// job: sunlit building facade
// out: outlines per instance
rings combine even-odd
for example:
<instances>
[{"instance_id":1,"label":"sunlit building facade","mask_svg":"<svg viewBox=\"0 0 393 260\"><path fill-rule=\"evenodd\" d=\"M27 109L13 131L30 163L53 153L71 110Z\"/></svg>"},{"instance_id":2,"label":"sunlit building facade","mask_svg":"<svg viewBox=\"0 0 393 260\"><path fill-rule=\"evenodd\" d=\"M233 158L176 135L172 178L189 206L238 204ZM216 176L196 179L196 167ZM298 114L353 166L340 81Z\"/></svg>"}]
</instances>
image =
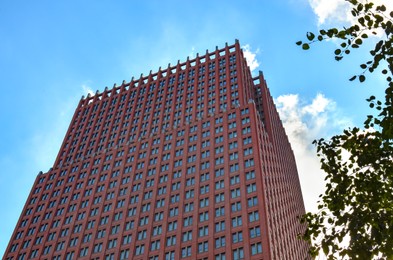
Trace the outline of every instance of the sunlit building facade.
<instances>
[{"instance_id":1,"label":"sunlit building facade","mask_svg":"<svg viewBox=\"0 0 393 260\"><path fill-rule=\"evenodd\" d=\"M4 259L178 259L307 259L307 245L296 237L304 228L298 221L297 216L304 214L303 200L293 153L262 74L253 78L238 41L234 43L176 64L114 87L81 99L73 117L53 167L47 172L38 175L5 253Z\"/></svg>"}]
</instances>

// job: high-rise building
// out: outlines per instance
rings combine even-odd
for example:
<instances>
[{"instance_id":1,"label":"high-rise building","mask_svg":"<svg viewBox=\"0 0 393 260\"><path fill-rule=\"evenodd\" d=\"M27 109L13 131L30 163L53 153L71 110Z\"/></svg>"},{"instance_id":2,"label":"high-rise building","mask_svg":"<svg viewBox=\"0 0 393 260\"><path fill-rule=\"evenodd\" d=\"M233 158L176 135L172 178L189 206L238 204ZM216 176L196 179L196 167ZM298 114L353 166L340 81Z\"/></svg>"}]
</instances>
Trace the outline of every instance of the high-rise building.
<instances>
[{"instance_id":1,"label":"high-rise building","mask_svg":"<svg viewBox=\"0 0 393 260\"><path fill-rule=\"evenodd\" d=\"M53 167L46 173L38 174L4 256L5 260L40 259L279 259L307 259L307 244L296 237L304 228L296 218L305 212L294 156L262 74L253 78L238 41L234 44L176 64L114 87L80 100Z\"/></svg>"}]
</instances>

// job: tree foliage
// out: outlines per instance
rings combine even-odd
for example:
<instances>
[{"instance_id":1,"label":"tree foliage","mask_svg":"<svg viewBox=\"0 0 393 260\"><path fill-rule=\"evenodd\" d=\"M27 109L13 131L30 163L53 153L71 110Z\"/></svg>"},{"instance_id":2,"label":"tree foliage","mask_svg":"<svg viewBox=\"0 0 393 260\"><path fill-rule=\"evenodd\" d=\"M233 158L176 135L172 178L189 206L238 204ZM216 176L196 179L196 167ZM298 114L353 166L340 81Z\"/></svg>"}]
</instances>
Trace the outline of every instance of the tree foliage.
<instances>
[{"instance_id":1,"label":"tree foliage","mask_svg":"<svg viewBox=\"0 0 393 260\"><path fill-rule=\"evenodd\" d=\"M330 259L342 258L359 259L393 259L393 84L392 80L393 74L393 12L389 12L383 4L378 6L370 2L361 2L354 0L347 0L352 6L352 14L356 22L350 27L341 29L333 28L326 30L320 30L318 34L307 33L305 42L297 42L304 50L308 50L312 44L329 39L337 39L340 47L334 51L334 56L337 61L350 54L352 50L360 47L370 36L375 35L380 39L370 51L371 59L360 65L361 73L350 78L351 81L357 79L361 82L365 81L367 73L372 73L378 69L386 78L385 96L381 101L372 96L367 100L375 115L368 115L362 128L347 129L328 140L322 139L315 141L322 168L326 174L326 189L318 205L319 212L305 214L302 219L308 226L302 238L310 242L311 246L310 253L316 257L321 249Z\"/></svg>"}]
</instances>

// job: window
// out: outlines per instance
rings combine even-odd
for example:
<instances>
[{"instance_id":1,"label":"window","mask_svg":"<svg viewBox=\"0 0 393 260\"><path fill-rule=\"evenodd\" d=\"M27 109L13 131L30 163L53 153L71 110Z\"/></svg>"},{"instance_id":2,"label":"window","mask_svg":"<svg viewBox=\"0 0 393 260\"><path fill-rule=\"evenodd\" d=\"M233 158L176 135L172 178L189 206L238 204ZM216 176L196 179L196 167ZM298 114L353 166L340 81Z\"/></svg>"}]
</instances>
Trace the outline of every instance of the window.
<instances>
[{"instance_id":1,"label":"window","mask_svg":"<svg viewBox=\"0 0 393 260\"><path fill-rule=\"evenodd\" d=\"M242 248L238 248L234 250L233 251L233 259L235 260L244 259L244 249Z\"/></svg>"},{"instance_id":2,"label":"window","mask_svg":"<svg viewBox=\"0 0 393 260\"><path fill-rule=\"evenodd\" d=\"M202 162L201 165L201 170L203 170L208 169L210 165L209 161L205 161L207 162Z\"/></svg>"},{"instance_id":3,"label":"window","mask_svg":"<svg viewBox=\"0 0 393 260\"><path fill-rule=\"evenodd\" d=\"M215 203L218 203L223 202L225 197L224 198L224 193L219 193L221 194L216 194L215 197Z\"/></svg>"},{"instance_id":4,"label":"window","mask_svg":"<svg viewBox=\"0 0 393 260\"><path fill-rule=\"evenodd\" d=\"M199 237L207 236L208 234L208 226L202 226L204 227L200 227L199 230Z\"/></svg>"},{"instance_id":5,"label":"window","mask_svg":"<svg viewBox=\"0 0 393 260\"><path fill-rule=\"evenodd\" d=\"M153 229L153 236L156 236L161 234L162 232L162 227L160 224L159 226L155 226Z\"/></svg>"},{"instance_id":6,"label":"window","mask_svg":"<svg viewBox=\"0 0 393 260\"><path fill-rule=\"evenodd\" d=\"M151 244L150 250L152 251L160 249L160 240L155 240L157 241L153 241Z\"/></svg>"},{"instance_id":7,"label":"window","mask_svg":"<svg viewBox=\"0 0 393 260\"><path fill-rule=\"evenodd\" d=\"M193 211L194 207L194 203L193 202L185 204L184 208L184 212L188 212Z\"/></svg>"},{"instance_id":8,"label":"window","mask_svg":"<svg viewBox=\"0 0 393 260\"><path fill-rule=\"evenodd\" d=\"M129 251L127 248L126 250L122 250L120 256L120 260L130 259L129 258Z\"/></svg>"},{"instance_id":9,"label":"window","mask_svg":"<svg viewBox=\"0 0 393 260\"><path fill-rule=\"evenodd\" d=\"M208 158L210 156L210 152L208 149L207 151L203 151L201 154L201 157L204 158Z\"/></svg>"},{"instance_id":10,"label":"window","mask_svg":"<svg viewBox=\"0 0 393 260\"><path fill-rule=\"evenodd\" d=\"M238 159L238 153L236 152L232 153L230 155L230 160L234 160Z\"/></svg>"},{"instance_id":11,"label":"window","mask_svg":"<svg viewBox=\"0 0 393 260\"><path fill-rule=\"evenodd\" d=\"M216 190L224 188L224 180L220 180L220 181L215 182L215 188Z\"/></svg>"},{"instance_id":12,"label":"window","mask_svg":"<svg viewBox=\"0 0 393 260\"><path fill-rule=\"evenodd\" d=\"M191 241L192 239L192 231L185 231L187 232L183 232L182 241L182 242Z\"/></svg>"},{"instance_id":13,"label":"window","mask_svg":"<svg viewBox=\"0 0 393 260\"><path fill-rule=\"evenodd\" d=\"M95 244L94 247L93 253L97 253L102 251L102 243L97 243L99 244Z\"/></svg>"},{"instance_id":14,"label":"window","mask_svg":"<svg viewBox=\"0 0 393 260\"><path fill-rule=\"evenodd\" d=\"M209 205L209 199L208 198L204 198L200 200L200 206L201 208L206 207Z\"/></svg>"},{"instance_id":15,"label":"window","mask_svg":"<svg viewBox=\"0 0 393 260\"><path fill-rule=\"evenodd\" d=\"M230 140L232 138L236 138L237 136L237 132L235 131L231 132L230 132L228 136L229 136Z\"/></svg>"},{"instance_id":16,"label":"window","mask_svg":"<svg viewBox=\"0 0 393 260\"><path fill-rule=\"evenodd\" d=\"M80 257L84 257L88 255L88 252L89 248L87 247L83 248L82 248L80 252Z\"/></svg>"},{"instance_id":17,"label":"window","mask_svg":"<svg viewBox=\"0 0 393 260\"><path fill-rule=\"evenodd\" d=\"M173 251L169 251L171 252L167 252L165 255L165 260L175 260L175 252Z\"/></svg>"},{"instance_id":18,"label":"window","mask_svg":"<svg viewBox=\"0 0 393 260\"><path fill-rule=\"evenodd\" d=\"M189 186L191 186L195 184L195 178L193 177L189 178L186 180L186 184L187 188Z\"/></svg>"},{"instance_id":19,"label":"window","mask_svg":"<svg viewBox=\"0 0 393 260\"><path fill-rule=\"evenodd\" d=\"M183 225L184 227L191 226L193 222L193 217L191 216L187 216L189 217L184 218Z\"/></svg>"},{"instance_id":20,"label":"window","mask_svg":"<svg viewBox=\"0 0 393 260\"><path fill-rule=\"evenodd\" d=\"M244 156L247 156L252 154L253 152L252 148L251 147L249 148L244 149L243 154L244 152Z\"/></svg>"},{"instance_id":21,"label":"window","mask_svg":"<svg viewBox=\"0 0 393 260\"><path fill-rule=\"evenodd\" d=\"M130 244L132 240L132 235L125 235L127 236L123 236L123 245L128 244Z\"/></svg>"},{"instance_id":22,"label":"window","mask_svg":"<svg viewBox=\"0 0 393 260\"><path fill-rule=\"evenodd\" d=\"M200 222L207 221L208 221L209 217L208 212L203 212L199 214L199 220Z\"/></svg>"},{"instance_id":23,"label":"window","mask_svg":"<svg viewBox=\"0 0 393 260\"><path fill-rule=\"evenodd\" d=\"M242 231L237 232L232 234L232 239L233 243L235 243L242 242L243 240L243 235Z\"/></svg>"},{"instance_id":24,"label":"window","mask_svg":"<svg viewBox=\"0 0 393 260\"><path fill-rule=\"evenodd\" d=\"M241 216L237 216L237 217L232 218L232 227L237 227L242 225L242 218Z\"/></svg>"},{"instance_id":25,"label":"window","mask_svg":"<svg viewBox=\"0 0 393 260\"><path fill-rule=\"evenodd\" d=\"M200 187L200 194L205 194L209 192L209 185L205 185L205 186Z\"/></svg>"},{"instance_id":26,"label":"window","mask_svg":"<svg viewBox=\"0 0 393 260\"><path fill-rule=\"evenodd\" d=\"M220 158L216 158L215 161L215 165L219 165L224 163L224 157L218 157Z\"/></svg>"},{"instance_id":27,"label":"window","mask_svg":"<svg viewBox=\"0 0 393 260\"><path fill-rule=\"evenodd\" d=\"M184 257L188 257L191 256L191 246L187 246L187 247L182 248L182 255L180 256Z\"/></svg>"},{"instance_id":28,"label":"window","mask_svg":"<svg viewBox=\"0 0 393 260\"><path fill-rule=\"evenodd\" d=\"M108 254L105 256L105 260L115 260L114 257L114 253L110 253L112 254Z\"/></svg>"},{"instance_id":29,"label":"window","mask_svg":"<svg viewBox=\"0 0 393 260\"><path fill-rule=\"evenodd\" d=\"M225 214L225 208L223 207L218 207L220 208L216 208L215 211L215 216L217 217L224 216Z\"/></svg>"},{"instance_id":30,"label":"window","mask_svg":"<svg viewBox=\"0 0 393 260\"><path fill-rule=\"evenodd\" d=\"M246 180L255 179L255 171L249 171L251 172L247 172L246 175Z\"/></svg>"},{"instance_id":31,"label":"window","mask_svg":"<svg viewBox=\"0 0 393 260\"><path fill-rule=\"evenodd\" d=\"M222 168L218 169L215 171L215 177L217 178L224 175L224 169Z\"/></svg>"},{"instance_id":32,"label":"window","mask_svg":"<svg viewBox=\"0 0 393 260\"><path fill-rule=\"evenodd\" d=\"M225 230L225 221L222 221L215 223L215 232L220 232Z\"/></svg>"},{"instance_id":33,"label":"window","mask_svg":"<svg viewBox=\"0 0 393 260\"><path fill-rule=\"evenodd\" d=\"M215 154L223 153L224 151L224 150L223 146L218 146L220 147L215 148Z\"/></svg>"},{"instance_id":34,"label":"window","mask_svg":"<svg viewBox=\"0 0 393 260\"><path fill-rule=\"evenodd\" d=\"M144 253L145 245L138 245L137 247L136 245L135 255L140 255Z\"/></svg>"},{"instance_id":35,"label":"window","mask_svg":"<svg viewBox=\"0 0 393 260\"><path fill-rule=\"evenodd\" d=\"M70 260L74 259L74 252L68 252L66 256L65 260Z\"/></svg>"},{"instance_id":36,"label":"window","mask_svg":"<svg viewBox=\"0 0 393 260\"><path fill-rule=\"evenodd\" d=\"M262 244L260 243L255 243L257 244L252 244L251 247L251 251L252 255L254 255L262 253Z\"/></svg>"},{"instance_id":37,"label":"window","mask_svg":"<svg viewBox=\"0 0 393 260\"><path fill-rule=\"evenodd\" d=\"M245 160L245 168L247 168L253 166L254 166L254 159L247 159L249 160Z\"/></svg>"},{"instance_id":38,"label":"window","mask_svg":"<svg viewBox=\"0 0 393 260\"><path fill-rule=\"evenodd\" d=\"M171 236L167 238L166 246L171 246L176 245L176 236Z\"/></svg>"},{"instance_id":39,"label":"window","mask_svg":"<svg viewBox=\"0 0 393 260\"><path fill-rule=\"evenodd\" d=\"M78 243L78 238L76 237L77 238L72 238L70 241L69 246L72 247L77 245Z\"/></svg>"},{"instance_id":40,"label":"window","mask_svg":"<svg viewBox=\"0 0 393 260\"><path fill-rule=\"evenodd\" d=\"M236 162L235 164L230 165L230 170L231 174L233 172L235 172L239 170L239 166Z\"/></svg>"},{"instance_id":41,"label":"window","mask_svg":"<svg viewBox=\"0 0 393 260\"><path fill-rule=\"evenodd\" d=\"M141 218L140 217L139 226L143 226L148 224L148 216L145 216Z\"/></svg>"},{"instance_id":42,"label":"window","mask_svg":"<svg viewBox=\"0 0 393 260\"><path fill-rule=\"evenodd\" d=\"M219 237L215 239L215 248L220 248L225 246L226 245L225 236L221 236L223 237Z\"/></svg>"},{"instance_id":43,"label":"window","mask_svg":"<svg viewBox=\"0 0 393 260\"><path fill-rule=\"evenodd\" d=\"M248 207L250 207L257 206L258 204L258 202L257 197L251 197L253 198L249 198L248 201Z\"/></svg>"},{"instance_id":44,"label":"window","mask_svg":"<svg viewBox=\"0 0 393 260\"><path fill-rule=\"evenodd\" d=\"M106 230L99 230L97 233L97 239L105 237Z\"/></svg>"},{"instance_id":45,"label":"window","mask_svg":"<svg viewBox=\"0 0 393 260\"><path fill-rule=\"evenodd\" d=\"M259 220L259 213L258 211L254 211L254 212L249 213L249 222L254 222L258 220Z\"/></svg>"},{"instance_id":46,"label":"window","mask_svg":"<svg viewBox=\"0 0 393 260\"><path fill-rule=\"evenodd\" d=\"M252 142L252 138L251 137L247 137L243 139L243 145L251 144Z\"/></svg>"},{"instance_id":47,"label":"window","mask_svg":"<svg viewBox=\"0 0 393 260\"><path fill-rule=\"evenodd\" d=\"M260 237L261 233L260 228L259 226L255 226L257 227L250 228L250 238Z\"/></svg>"},{"instance_id":48,"label":"window","mask_svg":"<svg viewBox=\"0 0 393 260\"><path fill-rule=\"evenodd\" d=\"M143 231L139 231L138 234L138 238L136 239L141 240L142 240L146 238L146 230L141 230Z\"/></svg>"},{"instance_id":49,"label":"window","mask_svg":"<svg viewBox=\"0 0 393 260\"><path fill-rule=\"evenodd\" d=\"M198 253L200 253L207 252L208 250L208 243L209 242L206 241L198 243Z\"/></svg>"},{"instance_id":50,"label":"window","mask_svg":"<svg viewBox=\"0 0 393 260\"><path fill-rule=\"evenodd\" d=\"M230 184L233 185L240 183L240 180L239 175L234 175L236 176L232 176L230 180Z\"/></svg>"},{"instance_id":51,"label":"window","mask_svg":"<svg viewBox=\"0 0 393 260\"><path fill-rule=\"evenodd\" d=\"M169 216L172 217L179 215L179 208L177 207L173 208L172 207L169 211Z\"/></svg>"},{"instance_id":52,"label":"window","mask_svg":"<svg viewBox=\"0 0 393 260\"><path fill-rule=\"evenodd\" d=\"M134 228L134 221L128 221L130 222L126 222L125 230L129 230L133 228Z\"/></svg>"},{"instance_id":53,"label":"window","mask_svg":"<svg viewBox=\"0 0 393 260\"><path fill-rule=\"evenodd\" d=\"M179 194L174 194L176 195L172 195L171 198L171 203L174 203L179 202L180 197Z\"/></svg>"},{"instance_id":54,"label":"window","mask_svg":"<svg viewBox=\"0 0 393 260\"><path fill-rule=\"evenodd\" d=\"M168 225L168 232L171 231L173 231L177 229L177 221L173 221L175 222L170 222Z\"/></svg>"},{"instance_id":55,"label":"window","mask_svg":"<svg viewBox=\"0 0 393 260\"><path fill-rule=\"evenodd\" d=\"M229 145L229 149L234 149L238 147L238 145L237 141L233 141L235 142L231 142Z\"/></svg>"},{"instance_id":56,"label":"window","mask_svg":"<svg viewBox=\"0 0 393 260\"><path fill-rule=\"evenodd\" d=\"M165 204L165 199L161 199L157 201L156 204L156 208L159 208L164 206Z\"/></svg>"},{"instance_id":57,"label":"window","mask_svg":"<svg viewBox=\"0 0 393 260\"><path fill-rule=\"evenodd\" d=\"M91 232L90 234L86 234L83 239L83 243L86 243L90 241L92 237L92 236Z\"/></svg>"},{"instance_id":58,"label":"window","mask_svg":"<svg viewBox=\"0 0 393 260\"><path fill-rule=\"evenodd\" d=\"M257 192L256 191L256 184L254 183L247 185L247 193Z\"/></svg>"},{"instance_id":59,"label":"window","mask_svg":"<svg viewBox=\"0 0 393 260\"><path fill-rule=\"evenodd\" d=\"M236 188L236 189L231 190L231 198L235 198L240 197L240 188Z\"/></svg>"}]
</instances>

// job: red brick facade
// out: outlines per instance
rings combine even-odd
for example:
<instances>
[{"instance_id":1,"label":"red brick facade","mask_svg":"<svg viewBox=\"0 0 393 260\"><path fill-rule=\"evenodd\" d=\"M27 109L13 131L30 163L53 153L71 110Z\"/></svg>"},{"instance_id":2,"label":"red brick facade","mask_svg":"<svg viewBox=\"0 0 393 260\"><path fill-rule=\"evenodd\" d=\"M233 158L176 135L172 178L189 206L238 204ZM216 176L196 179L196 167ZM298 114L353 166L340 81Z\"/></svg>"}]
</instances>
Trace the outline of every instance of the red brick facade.
<instances>
[{"instance_id":1,"label":"red brick facade","mask_svg":"<svg viewBox=\"0 0 393 260\"><path fill-rule=\"evenodd\" d=\"M177 64L123 84L81 99L53 167L49 172L38 175L6 251L4 259L219 259L307 259L307 245L295 237L303 228L296 218L305 212L294 156L262 74L253 79L237 40L235 44Z\"/></svg>"}]
</instances>

